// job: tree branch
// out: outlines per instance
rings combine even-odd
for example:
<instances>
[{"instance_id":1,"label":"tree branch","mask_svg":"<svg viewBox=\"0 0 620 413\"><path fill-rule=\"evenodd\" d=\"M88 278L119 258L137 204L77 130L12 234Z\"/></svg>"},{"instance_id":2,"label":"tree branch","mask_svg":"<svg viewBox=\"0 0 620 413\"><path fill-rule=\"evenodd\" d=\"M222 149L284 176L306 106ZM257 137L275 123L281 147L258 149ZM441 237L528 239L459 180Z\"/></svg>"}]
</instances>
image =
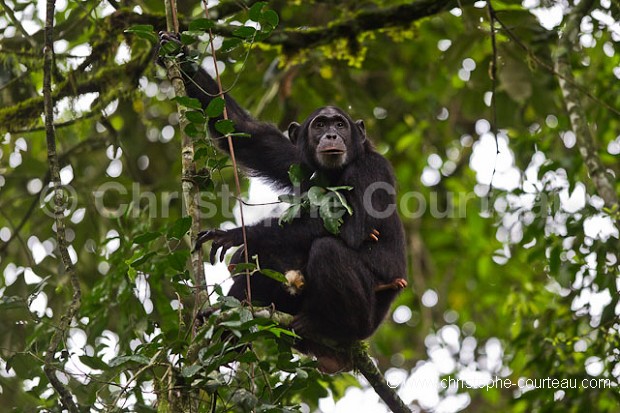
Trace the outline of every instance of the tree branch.
<instances>
[{"instance_id":1,"label":"tree branch","mask_svg":"<svg viewBox=\"0 0 620 413\"><path fill-rule=\"evenodd\" d=\"M394 27L401 27L409 25L414 22L456 7L460 7L473 4L475 0L421 0L413 2L385 8L364 10L360 11L352 18L334 22L325 27L315 27L307 29L288 29L274 32L264 43L283 46L285 52L297 51L301 49L306 49L329 43L340 38L352 38L364 32Z\"/></svg>"},{"instance_id":2,"label":"tree branch","mask_svg":"<svg viewBox=\"0 0 620 413\"><path fill-rule=\"evenodd\" d=\"M351 38L364 32L393 27L407 26L413 22L439 13L454 7L470 5L474 0L421 0L416 2L386 8L360 11L352 18L334 22L327 27L315 27L304 30L298 29L286 29L276 31L262 43L282 47L284 51L290 54L300 50L327 44L341 38ZM118 89L118 81L128 79L135 84L150 63L150 55L142 56L124 65L107 67L84 79L84 65L93 64L100 59L99 53L94 53L95 47L92 53L78 69L69 73L66 81L58 85L53 94L54 100L69 96L76 96L87 93ZM11 132L32 126L38 122L43 102L42 97L34 97L0 110L0 132ZM138 24L152 24L156 29L165 27L165 17L161 15L147 14L140 15L130 10L122 9L104 19L104 26L109 32L108 41L114 44L117 34L121 33L130 26ZM240 10L238 3L229 1L220 5L214 12L221 18ZM213 30L214 34L226 37L232 37L232 28L218 25ZM249 8L256 0L244 0L244 5ZM188 26L181 21L179 30L185 30ZM106 48L106 44L100 44L95 49Z\"/></svg>"},{"instance_id":3,"label":"tree branch","mask_svg":"<svg viewBox=\"0 0 620 413\"><path fill-rule=\"evenodd\" d=\"M123 91L118 82L128 78L132 85L137 83L144 70L151 62L150 55L144 54L138 58L124 65L109 67L101 70L95 74L84 79L79 71L73 71L67 76L68 80L60 84L52 93L52 99L57 100L69 96L76 97L86 93L99 92L107 90ZM44 97L37 96L0 110L0 132L14 132L38 122L41 114L41 110L44 106Z\"/></svg>"},{"instance_id":4,"label":"tree branch","mask_svg":"<svg viewBox=\"0 0 620 413\"><path fill-rule=\"evenodd\" d=\"M613 208L617 206L618 200L610 175L603 164L599 156L594 138L587 122L587 118L579 97L579 91L572 72L570 62L570 54L575 44L579 44L578 37L582 18L590 11L594 4L594 0L582 0L568 15L563 35L560 37L555 58L555 69L559 75L558 79L573 131L576 136L579 151L584 161L588 174L595 186L597 193L604 201L606 207Z\"/></svg>"},{"instance_id":5,"label":"tree branch","mask_svg":"<svg viewBox=\"0 0 620 413\"><path fill-rule=\"evenodd\" d=\"M81 299L81 291L78 278L68 250L65 229L63 199L63 192L61 186L59 163L56 148L56 144L53 120L53 105L51 78L53 55L53 40L54 0L47 0L45 31L44 64L44 80L43 85L46 138L51 181L54 185L55 215L55 223L58 247L65 272L69 276L73 291L72 301L66 312L61 318L58 326L53 333L45 355L44 371L50 383L59 395L62 405L71 413L78 413L78 408L71 393L56 375L55 356L61 341L69 329L72 320L80 307Z\"/></svg>"},{"instance_id":6,"label":"tree branch","mask_svg":"<svg viewBox=\"0 0 620 413\"><path fill-rule=\"evenodd\" d=\"M383 375L372 360L360 341L352 346L352 351L354 367L365 377L379 396L394 413L409 413L412 411L406 405L393 388L388 385Z\"/></svg>"},{"instance_id":7,"label":"tree branch","mask_svg":"<svg viewBox=\"0 0 620 413\"><path fill-rule=\"evenodd\" d=\"M13 24L22 34L22 35L30 45L30 46L37 49L37 44L35 40L28 33L22 25L20 21L14 13L12 9L8 6L4 0L0 0L0 4Z\"/></svg>"},{"instance_id":8,"label":"tree branch","mask_svg":"<svg viewBox=\"0 0 620 413\"><path fill-rule=\"evenodd\" d=\"M394 389L387 385L386 381L382 374L370 357L364 343L360 341L353 343L349 348L335 347L333 343L326 340L321 340L313 337L314 342L324 347L329 351L337 353L346 353L352 355L353 366L354 370L358 371L363 375L379 396L394 413L411 413L411 411L404 402L398 395ZM289 314L277 311L273 311L271 307L254 307L253 310L254 317L267 318L272 320L285 328L289 328L293 321L293 316ZM203 343L197 342L191 345L188 354L197 353ZM218 316L218 320L226 321L231 315L231 311L224 311Z\"/></svg>"},{"instance_id":9,"label":"tree branch","mask_svg":"<svg viewBox=\"0 0 620 413\"><path fill-rule=\"evenodd\" d=\"M185 115L187 109L177 102L177 108L179 115L179 125L181 136L182 178L181 176L183 198L187 215L191 217L192 221L189 233L191 254L190 259L190 268L193 281L200 288L195 288L194 318L201 309L208 305L209 298L206 289L207 282L205 277L202 250L194 248L199 231L200 233L199 188L195 181L196 173L196 165L194 161L194 146L192 141L185 131L189 123ZM186 91L178 65L171 59L165 59L168 78L172 84L175 92L175 96L180 97L187 96ZM176 5L169 0L165 0L167 23L167 31L174 31L178 26L176 19Z\"/></svg>"}]
</instances>

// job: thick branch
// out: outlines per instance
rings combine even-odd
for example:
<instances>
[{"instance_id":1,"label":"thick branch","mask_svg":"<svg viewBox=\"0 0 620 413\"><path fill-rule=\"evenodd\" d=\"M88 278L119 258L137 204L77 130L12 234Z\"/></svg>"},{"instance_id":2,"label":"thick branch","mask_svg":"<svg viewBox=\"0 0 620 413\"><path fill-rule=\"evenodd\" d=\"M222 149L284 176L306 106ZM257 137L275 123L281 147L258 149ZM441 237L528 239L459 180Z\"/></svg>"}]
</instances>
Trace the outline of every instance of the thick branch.
<instances>
[{"instance_id":1,"label":"thick branch","mask_svg":"<svg viewBox=\"0 0 620 413\"><path fill-rule=\"evenodd\" d=\"M317 27L306 29L297 29L278 31L264 41L265 43L283 46L285 51L295 51L329 43L339 38L352 38L364 32L394 27L400 27L407 26L414 22L452 8L474 4L473 0L422 0L395 6L378 9L361 10L353 18L335 22L325 27Z\"/></svg>"},{"instance_id":2,"label":"thick branch","mask_svg":"<svg viewBox=\"0 0 620 413\"><path fill-rule=\"evenodd\" d=\"M357 343L352 346L352 351L354 366L368 381L379 396L394 413L410 413L411 411L406 405L393 388L388 385L383 375L369 356L368 352L364 348L361 343Z\"/></svg>"},{"instance_id":3,"label":"thick branch","mask_svg":"<svg viewBox=\"0 0 620 413\"><path fill-rule=\"evenodd\" d=\"M282 46L286 52L293 53L301 49L310 48L329 43L341 38L351 38L363 32L393 27L407 26L413 22L455 7L473 4L473 0L421 0L413 3L379 9L359 11L354 18L334 22L328 27L320 27L305 29L288 29L276 31L262 42L276 46ZM118 80L128 78L135 84L150 62L148 56L144 56L125 65L108 67L85 79L83 68L70 72L65 82L57 87L53 94L54 99L111 89L111 84L118 89ZM43 103L42 98L34 97L7 108L0 109L0 132L10 132L31 126L38 121ZM152 24L157 30L165 26L165 17L161 15L137 14L130 10L122 9L104 19L104 26L109 28L109 42L116 42L116 34L121 33L129 27L138 24ZM216 9L220 18L239 10L239 6L230 6L231 2L225 2ZM232 37L232 29L228 26L217 25L212 33L226 37ZM100 58L94 52L85 62L94 64ZM255 0L245 0L246 7L252 5ZM180 30L186 30L186 24L181 21Z\"/></svg>"},{"instance_id":4,"label":"thick branch","mask_svg":"<svg viewBox=\"0 0 620 413\"><path fill-rule=\"evenodd\" d=\"M579 44L578 37L581 19L590 11L594 4L594 0L582 0L572 11L568 16L564 32L559 41L555 63L555 67L558 74L558 79L573 131L575 133L580 154L583 158L588 174L595 186L597 194L604 200L606 207L611 208L618 205L618 198L610 175L603 164L599 156L594 138L587 122L587 118L580 99L580 95L570 66L570 53L574 45Z\"/></svg>"},{"instance_id":5,"label":"thick branch","mask_svg":"<svg viewBox=\"0 0 620 413\"><path fill-rule=\"evenodd\" d=\"M332 343L328 341L323 342L315 337L312 338L314 342L320 344L333 352L341 353L345 352L351 354L353 359L353 367L363 375L379 396L394 413L411 413L411 411L406 405L393 388L389 387L384 377L372 360L362 342L355 342L350 349L340 347L334 348ZM292 315L273 310L272 308L264 308L253 307L253 313L255 317L268 318L276 322L285 328L289 328L292 323L293 319ZM196 353L203 343L193 343L188 353ZM232 314L229 312L224 312L218 316L218 320L226 320Z\"/></svg>"},{"instance_id":6,"label":"thick branch","mask_svg":"<svg viewBox=\"0 0 620 413\"><path fill-rule=\"evenodd\" d=\"M53 38L54 0L47 0L45 31L44 64L44 80L43 85L46 138L51 180L54 186L55 214L55 223L58 247L65 272L69 276L73 290L72 300L66 312L61 318L58 327L53 333L45 355L44 371L50 383L59 395L62 405L72 413L78 413L78 408L71 393L59 379L56 375L55 361L54 357L63 338L69 329L71 321L79 309L81 300L81 291L78 278L68 250L65 229L63 199L63 192L61 186L59 162L57 154L53 118L53 101L51 87L51 78L53 55Z\"/></svg>"}]
</instances>

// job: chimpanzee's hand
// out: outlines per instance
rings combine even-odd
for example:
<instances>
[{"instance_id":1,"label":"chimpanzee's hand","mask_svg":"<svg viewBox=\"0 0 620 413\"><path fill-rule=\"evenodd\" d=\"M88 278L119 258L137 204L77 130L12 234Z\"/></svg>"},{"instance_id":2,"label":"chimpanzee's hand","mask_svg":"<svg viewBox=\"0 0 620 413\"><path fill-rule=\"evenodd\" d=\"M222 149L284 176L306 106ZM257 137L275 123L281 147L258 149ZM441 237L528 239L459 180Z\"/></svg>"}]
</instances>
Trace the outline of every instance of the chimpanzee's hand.
<instances>
[{"instance_id":1,"label":"chimpanzee's hand","mask_svg":"<svg viewBox=\"0 0 620 413\"><path fill-rule=\"evenodd\" d=\"M183 47L182 43L180 39L180 35L178 33L163 31L161 31L157 34L159 35L160 43L160 47L162 47L166 44L170 42L175 43L179 48Z\"/></svg>"},{"instance_id":2,"label":"chimpanzee's hand","mask_svg":"<svg viewBox=\"0 0 620 413\"><path fill-rule=\"evenodd\" d=\"M161 66L165 68L164 56L162 56L161 51L162 49L167 54L173 50L178 49L181 53L186 54L187 50L180 40L180 35L177 33L163 31L158 32L159 38L159 44L156 51L157 63ZM166 45L171 44L171 47Z\"/></svg>"},{"instance_id":3,"label":"chimpanzee's hand","mask_svg":"<svg viewBox=\"0 0 620 413\"><path fill-rule=\"evenodd\" d=\"M221 248L220 261L223 261L225 255L228 249L234 246L240 245L243 241L238 228L226 231L218 229L203 231L199 233L196 241L195 250L199 249L205 241L212 241L212 244L210 252L209 260L211 264L215 264L217 251Z\"/></svg>"}]
</instances>

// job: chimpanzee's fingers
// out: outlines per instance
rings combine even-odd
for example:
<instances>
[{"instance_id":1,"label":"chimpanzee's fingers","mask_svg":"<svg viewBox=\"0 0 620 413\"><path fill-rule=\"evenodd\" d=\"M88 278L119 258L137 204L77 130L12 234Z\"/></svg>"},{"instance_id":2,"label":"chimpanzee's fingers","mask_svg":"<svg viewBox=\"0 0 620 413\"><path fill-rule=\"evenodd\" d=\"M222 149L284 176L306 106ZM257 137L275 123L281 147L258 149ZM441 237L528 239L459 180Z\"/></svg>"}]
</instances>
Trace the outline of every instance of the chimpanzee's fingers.
<instances>
[{"instance_id":1,"label":"chimpanzee's fingers","mask_svg":"<svg viewBox=\"0 0 620 413\"><path fill-rule=\"evenodd\" d=\"M211 239L214 235L212 230L205 230L207 231L202 231L198 233L195 244L194 249L194 251L200 249L203 243L206 242Z\"/></svg>"},{"instance_id":2,"label":"chimpanzee's fingers","mask_svg":"<svg viewBox=\"0 0 620 413\"><path fill-rule=\"evenodd\" d=\"M214 243L213 244L211 247L209 258L209 260L210 264L214 265L216 262L216 255L218 250L220 246L218 244Z\"/></svg>"},{"instance_id":3,"label":"chimpanzee's fingers","mask_svg":"<svg viewBox=\"0 0 620 413\"><path fill-rule=\"evenodd\" d=\"M222 261L223 263L226 254L230 246L229 247L229 243L226 243L222 245L222 247L220 255L220 261Z\"/></svg>"}]
</instances>

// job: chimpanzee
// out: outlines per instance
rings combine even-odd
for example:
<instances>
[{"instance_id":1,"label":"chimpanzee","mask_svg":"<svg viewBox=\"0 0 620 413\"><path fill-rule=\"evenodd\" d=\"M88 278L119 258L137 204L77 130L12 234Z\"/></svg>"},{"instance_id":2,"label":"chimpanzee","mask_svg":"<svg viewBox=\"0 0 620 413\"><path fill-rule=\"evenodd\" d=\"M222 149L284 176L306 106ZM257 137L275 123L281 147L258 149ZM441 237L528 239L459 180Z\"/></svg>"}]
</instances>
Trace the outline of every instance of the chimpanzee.
<instances>
[{"instance_id":1,"label":"chimpanzee","mask_svg":"<svg viewBox=\"0 0 620 413\"><path fill-rule=\"evenodd\" d=\"M232 136L236 159L250 175L265 178L278 188L294 189L289 177L290 166L297 164L310 171L320 173L329 186L351 186L351 190L343 194L354 212L344 218L337 236L326 230L321 218L306 214L280 226L276 217L246 228L248 256L257 255L261 268L275 270L297 278L303 276L303 289L295 296L281 283L256 272L251 276L250 287L252 302L264 305L274 305L276 309L294 315L293 329L304 339L297 347L318 357L320 370L331 373L351 367L350 360L321 351L320 346L313 344L312 338L326 338L341 345L369 337L381 323L399 290L406 286L406 263L404 230L396 211L395 194L395 179L389 162L375 151L367 138L363 121L355 121L343 110L330 105L316 110L301 123L292 122L288 129L288 138L274 126L254 119L227 93L225 98L228 117L234 122L234 130L250 136ZM187 95L199 99L205 108L219 92L216 82L193 62L181 62ZM227 249L243 244L241 227L230 230L211 230L200 233L196 247L209 240L213 241L209 260L213 263L220 248L222 258ZM236 276L229 294L241 300L246 299L246 276ZM215 129L216 119L209 119L210 136L221 150L229 152L227 139ZM161 44L172 41L179 43L177 35L160 31ZM231 263L245 262L241 247L233 256ZM301 191L308 191L310 182L302 182Z\"/></svg>"}]
</instances>

